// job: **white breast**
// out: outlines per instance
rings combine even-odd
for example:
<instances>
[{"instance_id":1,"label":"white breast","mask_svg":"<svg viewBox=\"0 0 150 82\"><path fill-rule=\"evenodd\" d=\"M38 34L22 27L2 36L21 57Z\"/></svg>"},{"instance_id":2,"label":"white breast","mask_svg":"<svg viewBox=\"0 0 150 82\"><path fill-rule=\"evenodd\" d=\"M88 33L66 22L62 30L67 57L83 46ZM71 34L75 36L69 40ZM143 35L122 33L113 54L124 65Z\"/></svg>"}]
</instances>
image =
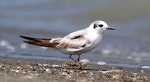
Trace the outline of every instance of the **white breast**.
<instances>
[{"instance_id":1,"label":"white breast","mask_svg":"<svg viewBox=\"0 0 150 82\"><path fill-rule=\"evenodd\" d=\"M102 39L102 35L96 34L91 34L87 36L86 37L90 39L92 43L91 46L88 47L88 50L91 50L97 47L101 41Z\"/></svg>"}]
</instances>

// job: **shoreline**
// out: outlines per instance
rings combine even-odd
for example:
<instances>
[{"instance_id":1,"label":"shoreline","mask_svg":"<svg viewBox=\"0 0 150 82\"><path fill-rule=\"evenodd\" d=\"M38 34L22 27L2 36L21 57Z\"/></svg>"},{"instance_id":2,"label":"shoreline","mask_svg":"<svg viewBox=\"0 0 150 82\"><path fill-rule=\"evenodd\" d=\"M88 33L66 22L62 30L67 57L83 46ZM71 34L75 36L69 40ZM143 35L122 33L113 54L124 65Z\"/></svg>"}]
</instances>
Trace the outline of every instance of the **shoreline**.
<instances>
[{"instance_id":1,"label":"shoreline","mask_svg":"<svg viewBox=\"0 0 150 82\"><path fill-rule=\"evenodd\" d=\"M28 81L37 82L48 82L46 81L58 82L62 81L63 82L80 82L82 81L89 82L87 81L96 82L112 81L117 82L115 81L124 82L138 82L136 81L144 82L148 82L150 79L150 69L134 68L124 67L114 66L102 65L92 64L88 64L88 66L82 68L84 69L80 70L79 70L77 66L73 67L68 66L64 66L64 62L66 61L49 60L35 59L31 59L17 58L9 57L3 58L5 57L0 57L0 76L1 74L0 80L4 82L24 82Z\"/></svg>"}]
</instances>

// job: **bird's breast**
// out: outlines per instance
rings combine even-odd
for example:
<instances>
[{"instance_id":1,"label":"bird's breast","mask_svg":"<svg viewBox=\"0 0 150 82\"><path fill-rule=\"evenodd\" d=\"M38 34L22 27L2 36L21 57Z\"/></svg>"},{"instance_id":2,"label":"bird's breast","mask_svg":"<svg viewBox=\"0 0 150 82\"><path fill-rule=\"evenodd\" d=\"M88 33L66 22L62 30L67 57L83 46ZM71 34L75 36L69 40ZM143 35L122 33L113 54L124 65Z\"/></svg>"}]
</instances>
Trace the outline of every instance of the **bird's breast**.
<instances>
[{"instance_id":1,"label":"bird's breast","mask_svg":"<svg viewBox=\"0 0 150 82\"><path fill-rule=\"evenodd\" d=\"M102 35L96 34L90 34L92 35L88 35L87 38L91 41L91 45L89 46L87 50L91 50L97 47L101 41L102 39Z\"/></svg>"}]
</instances>

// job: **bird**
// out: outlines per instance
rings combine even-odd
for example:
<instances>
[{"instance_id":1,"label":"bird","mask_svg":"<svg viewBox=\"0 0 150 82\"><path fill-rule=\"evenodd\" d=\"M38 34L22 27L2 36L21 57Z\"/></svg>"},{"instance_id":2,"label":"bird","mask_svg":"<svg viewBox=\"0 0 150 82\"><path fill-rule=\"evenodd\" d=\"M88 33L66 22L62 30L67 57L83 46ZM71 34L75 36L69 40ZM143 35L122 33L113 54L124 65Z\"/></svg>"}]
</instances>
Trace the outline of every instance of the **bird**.
<instances>
[{"instance_id":1,"label":"bird","mask_svg":"<svg viewBox=\"0 0 150 82\"><path fill-rule=\"evenodd\" d=\"M74 61L78 61L79 63L80 59L80 55L88 52L92 50L97 47L100 43L102 39L103 35L103 33L107 30L115 30L115 28L109 27L107 23L101 20L97 20L97 21L92 22L88 27L81 30L76 31L69 34L63 37L59 37L47 39L43 38L36 38L25 36L20 35L20 37L24 39L24 42L30 44L38 46L46 47L55 49L65 54L68 54L70 59ZM72 55L76 55L79 57L76 59L72 58Z\"/></svg>"}]
</instances>

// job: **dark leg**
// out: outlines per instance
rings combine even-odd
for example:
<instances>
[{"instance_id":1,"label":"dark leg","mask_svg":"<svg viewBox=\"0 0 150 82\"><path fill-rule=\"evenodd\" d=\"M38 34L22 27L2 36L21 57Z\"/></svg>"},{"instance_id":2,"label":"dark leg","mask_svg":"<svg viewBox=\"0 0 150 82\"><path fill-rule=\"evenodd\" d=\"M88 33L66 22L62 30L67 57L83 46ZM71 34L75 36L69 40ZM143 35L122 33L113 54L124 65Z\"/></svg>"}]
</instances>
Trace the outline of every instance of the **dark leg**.
<instances>
[{"instance_id":1,"label":"dark leg","mask_svg":"<svg viewBox=\"0 0 150 82\"><path fill-rule=\"evenodd\" d=\"M75 62L77 66L78 64L79 68L77 69L82 70L82 66L80 62L79 63L80 59L80 55L78 55L78 59L76 60L75 61L72 57L72 54L70 54L69 58Z\"/></svg>"},{"instance_id":2,"label":"dark leg","mask_svg":"<svg viewBox=\"0 0 150 82\"><path fill-rule=\"evenodd\" d=\"M72 54L70 54L69 58L73 60L74 61L78 61L79 63L80 59L80 55L78 55L78 59L76 60L72 58Z\"/></svg>"},{"instance_id":3,"label":"dark leg","mask_svg":"<svg viewBox=\"0 0 150 82\"><path fill-rule=\"evenodd\" d=\"M80 55L78 55L78 59L77 60L79 68L77 69L82 70L82 66L80 62Z\"/></svg>"},{"instance_id":4,"label":"dark leg","mask_svg":"<svg viewBox=\"0 0 150 82\"><path fill-rule=\"evenodd\" d=\"M69 58L74 61L77 61L72 58L72 54L70 54Z\"/></svg>"},{"instance_id":5,"label":"dark leg","mask_svg":"<svg viewBox=\"0 0 150 82\"><path fill-rule=\"evenodd\" d=\"M78 58L77 60L79 63L80 59L80 55L78 55Z\"/></svg>"}]
</instances>

